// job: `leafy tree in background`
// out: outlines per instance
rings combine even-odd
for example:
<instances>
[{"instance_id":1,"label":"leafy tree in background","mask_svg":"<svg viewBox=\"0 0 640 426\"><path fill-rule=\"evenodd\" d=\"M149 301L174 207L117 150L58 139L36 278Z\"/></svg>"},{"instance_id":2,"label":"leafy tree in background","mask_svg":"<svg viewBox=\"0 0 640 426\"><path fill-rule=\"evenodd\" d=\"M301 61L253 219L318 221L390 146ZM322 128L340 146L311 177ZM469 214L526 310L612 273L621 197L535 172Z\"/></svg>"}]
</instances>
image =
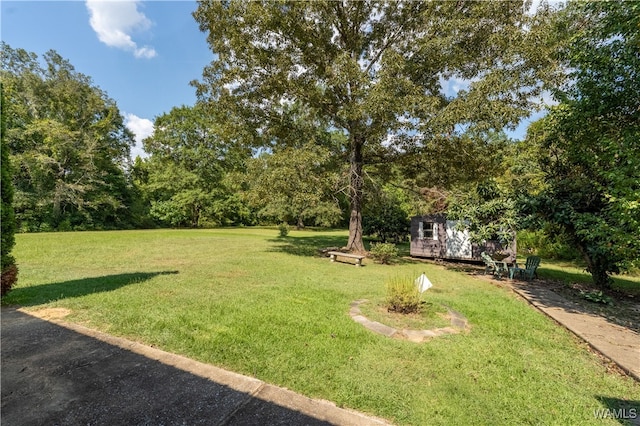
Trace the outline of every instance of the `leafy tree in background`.
<instances>
[{"instance_id":1,"label":"leafy tree in background","mask_svg":"<svg viewBox=\"0 0 640 426\"><path fill-rule=\"evenodd\" d=\"M465 188L454 191L450 196L449 203L448 218L464 221L474 241L479 242L485 240L498 239L505 246L510 245L513 241L519 225L519 214L513 192L505 185L500 183L494 178L490 178L483 181L475 183Z\"/></svg>"},{"instance_id":2,"label":"leafy tree in background","mask_svg":"<svg viewBox=\"0 0 640 426\"><path fill-rule=\"evenodd\" d=\"M512 243L519 225L518 197L524 193L523 188L530 192L530 178L533 172L529 171L532 161L527 161L526 156L529 151L526 149L521 151L522 146L511 140L502 132L491 132L486 135L469 136L479 141L476 151L483 150L484 160L476 162L477 167L467 173L476 173L475 177L467 177L448 191L447 204L447 218L459 221L469 229L471 237L476 242L493 239L498 239L504 246Z\"/></svg>"},{"instance_id":3,"label":"leafy tree in background","mask_svg":"<svg viewBox=\"0 0 640 426\"><path fill-rule=\"evenodd\" d=\"M317 226L333 226L340 222L342 215L336 195L339 178L335 166L331 166L332 156L329 150L312 142L299 148L287 147L272 153L265 153L251 160L247 172L249 187L247 194L252 204L260 208L259 215L272 218L279 222L295 223L298 229L304 228L306 222L310 220Z\"/></svg>"},{"instance_id":4,"label":"leafy tree in background","mask_svg":"<svg viewBox=\"0 0 640 426\"><path fill-rule=\"evenodd\" d=\"M410 222L409 217L410 213L403 209L402 196L401 191L394 191L391 187L386 187L369 198L367 203L363 211L363 234L379 238L382 243L391 242L398 243L404 240L410 232Z\"/></svg>"},{"instance_id":5,"label":"leafy tree in background","mask_svg":"<svg viewBox=\"0 0 640 426\"><path fill-rule=\"evenodd\" d=\"M144 168L144 178L137 180L151 205L150 214L162 223L174 226L185 226L196 227L205 224L219 225L231 222L237 215L238 201L228 186L227 174L241 166L250 153L224 138L224 130L217 124L215 115L210 114L199 105L176 107L169 112L156 118L154 134L143 141L145 150L151 157L146 161L143 169L140 163L135 167L139 175Z\"/></svg>"},{"instance_id":6,"label":"leafy tree in background","mask_svg":"<svg viewBox=\"0 0 640 426\"><path fill-rule=\"evenodd\" d=\"M528 135L529 143L537 144L541 156L540 161L546 188L534 198L529 210L539 222L548 224L580 250L596 284L602 287L610 286L610 275L640 263L640 135L640 19L640 2L577 2L569 4L560 26L567 27L573 36L572 42L565 52L571 71L572 84L557 93L560 104L553 108L548 116L531 127Z\"/></svg>"},{"instance_id":7,"label":"leafy tree in background","mask_svg":"<svg viewBox=\"0 0 640 426\"><path fill-rule=\"evenodd\" d=\"M11 254L13 248L15 244L15 220L13 206L13 186L11 180L11 174L9 156L9 150L6 143L5 112L4 87L0 81L0 107L3 111L0 115L0 146L1 150L0 167L1 202L0 223L1 228L0 232L1 242L1 270L0 296L4 296L13 286L17 280L17 268L15 260Z\"/></svg>"},{"instance_id":8,"label":"leafy tree in background","mask_svg":"<svg viewBox=\"0 0 640 426\"><path fill-rule=\"evenodd\" d=\"M545 13L531 17L525 13L528 6L521 1L481 2L472 1L420 2L324 1L308 2L223 2L207 0L200 2L194 16L217 58L204 70L202 82L194 82L200 99L226 111L231 122L238 123L263 146L271 146L287 125L286 112L291 103L301 103L317 120L345 134L348 141L340 148L349 167L349 187L350 215L348 249L363 252L362 219L365 168L368 164L399 162L410 164L423 155L445 153L468 159L474 155L462 155L460 133L470 129L480 132L516 125L532 109L532 97L541 91L540 77L551 78L533 71L553 70L556 64L543 43L547 32L539 31ZM449 79L458 79L469 83L467 88L450 97L442 86ZM430 173L441 176L443 172L434 167Z\"/></svg>"},{"instance_id":9,"label":"leafy tree in background","mask_svg":"<svg viewBox=\"0 0 640 426\"><path fill-rule=\"evenodd\" d=\"M16 218L21 230L38 230L104 228L118 228L131 226L130 213L127 207L130 200L129 186L125 173L129 158L129 151L134 142L132 134L125 128L123 119L114 101L92 83L90 78L76 71L73 66L54 51L44 54L44 66L40 65L37 55L2 44L2 80L5 94L6 142L9 146L14 172Z\"/></svg>"}]
</instances>

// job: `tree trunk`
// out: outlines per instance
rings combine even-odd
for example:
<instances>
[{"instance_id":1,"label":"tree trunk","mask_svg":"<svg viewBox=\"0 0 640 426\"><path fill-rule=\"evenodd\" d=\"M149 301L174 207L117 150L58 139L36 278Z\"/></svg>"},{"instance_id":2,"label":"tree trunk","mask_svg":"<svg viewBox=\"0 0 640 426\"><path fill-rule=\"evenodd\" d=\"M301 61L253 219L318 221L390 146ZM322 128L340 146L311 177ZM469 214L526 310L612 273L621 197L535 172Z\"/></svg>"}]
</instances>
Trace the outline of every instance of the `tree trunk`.
<instances>
[{"instance_id":1,"label":"tree trunk","mask_svg":"<svg viewBox=\"0 0 640 426\"><path fill-rule=\"evenodd\" d=\"M601 289L610 289L613 280L608 274L606 266L606 262L601 261L597 256L591 256L583 244L578 243L576 246L581 253L587 264L587 270L592 276L595 285Z\"/></svg>"},{"instance_id":2,"label":"tree trunk","mask_svg":"<svg viewBox=\"0 0 640 426\"><path fill-rule=\"evenodd\" d=\"M590 270L595 285L601 289L611 289L611 285L613 281L611 277L607 272L605 267L601 263L596 261L592 263Z\"/></svg>"},{"instance_id":3,"label":"tree trunk","mask_svg":"<svg viewBox=\"0 0 640 426\"><path fill-rule=\"evenodd\" d=\"M62 220L62 207L63 199L62 201L63 193L63 188L64 184L61 179L57 179L54 192L53 204L51 225L52 225L54 229L57 229L59 225Z\"/></svg>"},{"instance_id":4,"label":"tree trunk","mask_svg":"<svg viewBox=\"0 0 640 426\"><path fill-rule=\"evenodd\" d=\"M349 181L350 214L349 231L349 237L347 249L352 252L363 253L365 250L362 235L362 212L363 190L363 157L362 152L364 144L364 138L356 134L351 134L351 141L350 170Z\"/></svg>"}]
</instances>

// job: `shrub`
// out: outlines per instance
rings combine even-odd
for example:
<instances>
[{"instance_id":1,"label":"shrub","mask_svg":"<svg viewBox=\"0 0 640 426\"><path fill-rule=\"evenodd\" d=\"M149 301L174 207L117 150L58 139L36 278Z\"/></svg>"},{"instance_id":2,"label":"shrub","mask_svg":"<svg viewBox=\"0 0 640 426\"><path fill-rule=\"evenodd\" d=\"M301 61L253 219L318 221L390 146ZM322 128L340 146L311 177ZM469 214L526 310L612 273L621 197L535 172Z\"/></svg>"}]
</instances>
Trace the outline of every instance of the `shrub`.
<instances>
[{"instance_id":1,"label":"shrub","mask_svg":"<svg viewBox=\"0 0 640 426\"><path fill-rule=\"evenodd\" d=\"M609 305L613 305L613 299L605 294L601 291L585 291L581 290L580 295L585 299L591 301L595 303L600 303Z\"/></svg>"},{"instance_id":2,"label":"shrub","mask_svg":"<svg viewBox=\"0 0 640 426\"><path fill-rule=\"evenodd\" d=\"M6 267L2 269L0 280L0 297L4 297L11 289L17 280L18 273L18 269L14 262Z\"/></svg>"},{"instance_id":3,"label":"shrub","mask_svg":"<svg viewBox=\"0 0 640 426\"><path fill-rule=\"evenodd\" d=\"M386 304L388 311L405 314L421 312L420 311L422 303L421 299L421 295L413 279L409 277L398 277L387 281L386 286L387 291Z\"/></svg>"},{"instance_id":4,"label":"shrub","mask_svg":"<svg viewBox=\"0 0 640 426\"><path fill-rule=\"evenodd\" d=\"M390 241L398 243L404 240L410 232L410 222L405 211L401 207L399 201L392 198L384 198L380 200L371 203L363 213L363 221L362 219L363 234L377 237L384 243Z\"/></svg>"},{"instance_id":5,"label":"shrub","mask_svg":"<svg viewBox=\"0 0 640 426\"><path fill-rule=\"evenodd\" d=\"M286 237L289 233L289 226L285 223L281 223L278 227L279 233L279 237Z\"/></svg>"},{"instance_id":6,"label":"shrub","mask_svg":"<svg viewBox=\"0 0 640 426\"><path fill-rule=\"evenodd\" d=\"M12 183L12 178L9 160L9 148L6 141L5 120L6 115L3 109L0 119L0 189L1 202L0 215L0 251L1 291L0 296L4 296L12 287L16 281L18 270L11 252L15 244L15 235L16 227L14 209L14 189ZM4 109L5 105L2 87L0 82L0 106Z\"/></svg>"},{"instance_id":7,"label":"shrub","mask_svg":"<svg viewBox=\"0 0 640 426\"><path fill-rule=\"evenodd\" d=\"M394 244L390 243L373 243L370 249L370 256L375 260L383 264L388 264L390 260L398 257L398 249Z\"/></svg>"},{"instance_id":8,"label":"shrub","mask_svg":"<svg viewBox=\"0 0 640 426\"><path fill-rule=\"evenodd\" d=\"M582 261L583 259L576 247L573 246L567 242L558 234L554 234L550 231L546 233L542 230L534 231L523 230L518 232L517 241L518 251L521 253L534 254L544 258L562 260Z\"/></svg>"}]
</instances>

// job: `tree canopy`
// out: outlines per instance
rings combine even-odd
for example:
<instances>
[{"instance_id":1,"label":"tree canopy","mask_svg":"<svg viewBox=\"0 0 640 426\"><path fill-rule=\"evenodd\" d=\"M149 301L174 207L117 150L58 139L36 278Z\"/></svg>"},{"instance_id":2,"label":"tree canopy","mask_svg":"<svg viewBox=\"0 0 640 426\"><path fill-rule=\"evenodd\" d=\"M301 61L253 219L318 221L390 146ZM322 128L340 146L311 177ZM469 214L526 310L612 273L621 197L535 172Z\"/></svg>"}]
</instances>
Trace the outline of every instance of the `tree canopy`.
<instances>
[{"instance_id":1,"label":"tree canopy","mask_svg":"<svg viewBox=\"0 0 640 426\"><path fill-rule=\"evenodd\" d=\"M324 147L309 143L298 148L288 147L273 153L264 153L250 161L246 175L248 190L247 195L253 205L259 208L259 214L265 217L271 217L280 222L294 222L298 228L303 228L310 220L313 225L330 227L340 223L342 215L337 198L334 194L339 184L339 176L335 166L331 167L332 160L330 151Z\"/></svg>"},{"instance_id":2,"label":"tree canopy","mask_svg":"<svg viewBox=\"0 0 640 426\"><path fill-rule=\"evenodd\" d=\"M540 148L540 161L545 187L530 206L534 217L550 224L580 250L596 283L606 288L610 282L609 274L618 272L640 262L640 126L640 10L640 4L633 2L577 2L569 4L560 21L561 25L568 25L573 38L564 52L571 71L571 83L555 93L560 104L552 108L548 116L530 128L529 141Z\"/></svg>"},{"instance_id":3,"label":"tree canopy","mask_svg":"<svg viewBox=\"0 0 640 426\"><path fill-rule=\"evenodd\" d=\"M217 122L215 115L211 115L200 105L175 107L168 113L158 116L154 123L155 133L143 141L145 151L150 154L150 158L136 164L136 173L137 181L151 205L150 214L162 224L173 226L187 226L196 227L204 224L217 225L237 222L236 201L228 182L227 174L243 165L250 152L225 139L223 130Z\"/></svg>"},{"instance_id":4,"label":"tree canopy","mask_svg":"<svg viewBox=\"0 0 640 426\"><path fill-rule=\"evenodd\" d=\"M258 145L269 146L279 142L277 136L287 123L283 118L288 105L299 102L317 119L345 134L347 140L342 150L349 165L350 235L347 247L355 251L363 251L362 220L364 168L367 164L397 161L400 157L424 155L446 145L456 153L460 133L470 130L482 132L514 125L532 109L533 97L543 89L536 71L553 69L553 56L539 55L545 48L531 49L532 37L541 35L536 30L538 22L527 14L522 1L485 2L383 2L361 1L273 2L221 2L209 0L200 2L194 16L216 56L215 60L204 69L202 82L194 82L200 99L228 111L231 121L243 123ZM463 80L468 88L449 94L444 86L451 79Z\"/></svg>"},{"instance_id":5,"label":"tree canopy","mask_svg":"<svg viewBox=\"0 0 640 426\"><path fill-rule=\"evenodd\" d=\"M125 169L129 161L129 151L134 142L132 133L127 129L115 102L94 84L89 77L77 72L71 64L54 51L46 52L42 66L37 56L22 49L13 49L3 42L1 47L3 92L5 97L2 112L6 122L6 142L10 149L14 172L16 218L19 226L24 230L87 228L114 228L125 227L130 219L127 207L129 196Z\"/></svg>"}]
</instances>

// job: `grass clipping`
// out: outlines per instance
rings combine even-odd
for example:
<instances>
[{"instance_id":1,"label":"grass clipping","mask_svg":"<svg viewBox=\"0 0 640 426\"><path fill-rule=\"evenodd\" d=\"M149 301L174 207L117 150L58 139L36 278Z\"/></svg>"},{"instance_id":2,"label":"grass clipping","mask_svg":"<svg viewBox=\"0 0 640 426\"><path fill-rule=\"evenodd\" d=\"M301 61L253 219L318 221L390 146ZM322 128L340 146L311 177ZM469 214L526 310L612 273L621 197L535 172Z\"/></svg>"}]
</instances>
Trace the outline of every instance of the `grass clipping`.
<instances>
[{"instance_id":1,"label":"grass clipping","mask_svg":"<svg viewBox=\"0 0 640 426\"><path fill-rule=\"evenodd\" d=\"M396 277L387 281L386 284L387 295L385 301L388 311L391 312L406 314L419 313L422 307L421 293L415 284L413 279L409 277Z\"/></svg>"}]
</instances>

